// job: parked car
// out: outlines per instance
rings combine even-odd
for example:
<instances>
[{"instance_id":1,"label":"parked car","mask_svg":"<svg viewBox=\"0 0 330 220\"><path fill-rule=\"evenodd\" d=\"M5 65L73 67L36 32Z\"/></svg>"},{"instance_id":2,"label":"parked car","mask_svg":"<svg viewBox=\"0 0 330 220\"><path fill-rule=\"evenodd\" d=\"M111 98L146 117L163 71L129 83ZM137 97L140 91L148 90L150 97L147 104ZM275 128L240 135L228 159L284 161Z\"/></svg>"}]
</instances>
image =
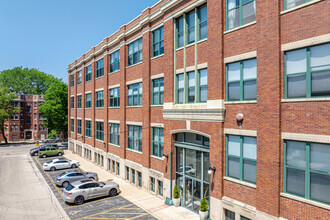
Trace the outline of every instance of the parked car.
<instances>
[{"instance_id":1,"label":"parked car","mask_svg":"<svg viewBox=\"0 0 330 220\"><path fill-rule=\"evenodd\" d=\"M64 153L65 152L56 145L46 145L39 148L39 154L38 152L39 157L47 158L45 157L49 156L53 156L57 155L58 156L62 156Z\"/></svg>"},{"instance_id":2,"label":"parked car","mask_svg":"<svg viewBox=\"0 0 330 220\"><path fill-rule=\"evenodd\" d=\"M66 188L67 187L73 182L85 179L98 180L98 176L97 173L91 172L84 172L80 170L71 170L62 173L56 176L54 180L57 186L62 186Z\"/></svg>"},{"instance_id":3,"label":"parked car","mask_svg":"<svg viewBox=\"0 0 330 220\"><path fill-rule=\"evenodd\" d=\"M119 184L118 184L114 182L106 181L100 182L93 180L80 180L82 181L77 181L71 184L66 188L64 189L63 193L63 197L64 201L70 203L74 203L78 205L82 204L83 202L87 200L105 196L112 196L110 197L117 195L117 193L120 193Z\"/></svg>"},{"instance_id":4,"label":"parked car","mask_svg":"<svg viewBox=\"0 0 330 220\"><path fill-rule=\"evenodd\" d=\"M59 159L55 159L51 161L49 161L43 164L43 169L46 170L54 171L60 169L72 168L76 168L80 165L78 161L73 160Z\"/></svg>"},{"instance_id":5,"label":"parked car","mask_svg":"<svg viewBox=\"0 0 330 220\"><path fill-rule=\"evenodd\" d=\"M56 143L61 142L61 139L57 137L52 137L48 139L45 139L44 138L43 143Z\"/></svg>"},{"instance_id":6,"label":"parked car","mask_svg":"<svg viewBox=\"0 0 330 220\"><path fill-rule=\"evenodd\" d=\"M39 147L35 148L32 148L30 151L30 155L33 156L38 156L39 148Z\"/></svg>"}]
</instances>

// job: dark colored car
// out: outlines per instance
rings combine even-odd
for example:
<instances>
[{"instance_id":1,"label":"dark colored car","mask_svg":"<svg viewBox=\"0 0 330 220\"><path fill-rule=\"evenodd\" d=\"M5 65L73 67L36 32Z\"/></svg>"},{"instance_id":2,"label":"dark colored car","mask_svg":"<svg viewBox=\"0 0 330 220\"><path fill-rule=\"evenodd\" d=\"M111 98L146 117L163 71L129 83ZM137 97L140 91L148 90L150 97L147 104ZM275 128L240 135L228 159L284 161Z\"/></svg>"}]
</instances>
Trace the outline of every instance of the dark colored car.
<instances>
[{"instance_id":1,"label":"dark colored car","mask_svg":"<svg viewBox=\"0 0 330 220\"><path fill-rule=\"evenodd\" d=\"M30 155L33 156L38 156L39 147L35 148L32 148L30 151Z\"/></svg>"},{"instance_id":2,"label":"dark colored car","mask_svg":"<svg viewBox=\"0 0 330 220\"><path fill-rule=\"evenodd\" d=\"M61 139L56 137L55 139L55 137L51 137L51 138L43 140L43 143L56 143L61 142Z\"/></svg>"}]
</instances>

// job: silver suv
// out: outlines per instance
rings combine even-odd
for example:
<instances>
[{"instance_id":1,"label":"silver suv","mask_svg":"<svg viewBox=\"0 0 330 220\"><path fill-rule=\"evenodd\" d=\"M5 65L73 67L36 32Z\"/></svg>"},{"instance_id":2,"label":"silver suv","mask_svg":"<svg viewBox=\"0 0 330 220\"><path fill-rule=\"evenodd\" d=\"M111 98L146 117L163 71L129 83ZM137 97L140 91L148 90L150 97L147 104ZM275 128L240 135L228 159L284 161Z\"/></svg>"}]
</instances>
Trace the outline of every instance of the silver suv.
<instances>
[{"instance_id":1,"label":"silver suv","mask_svg":"<svg viewBox=\"0 0 330 220\"><path fill-rule=\"evenodd\" d=\"M91 172L84 172L80 170L71 170L62 173L56 176L54 180L57 186L62 186L66 188L67 187L71 184L70 183L81 180L86 179L98 180L98 176L97 173Z\"/></svg>"},{"instance_id":2,"label":"silver suv","mask_svg":"<svg viewBox=\"0 0 330 220\"><path fill-rule=\"evenodd\" d=\"M63 194L63 200L66 202L70 203L74 203L78 205L82 204L83 202L87 200L105 196L112 196L110 197L117 195L117 193L120 193L119 184L118 184L114 182L106 181L100 182L93 180L80 180L82 181L77 181L71 184L66 188L64 189Z\"/></svg>"}]
</instances>

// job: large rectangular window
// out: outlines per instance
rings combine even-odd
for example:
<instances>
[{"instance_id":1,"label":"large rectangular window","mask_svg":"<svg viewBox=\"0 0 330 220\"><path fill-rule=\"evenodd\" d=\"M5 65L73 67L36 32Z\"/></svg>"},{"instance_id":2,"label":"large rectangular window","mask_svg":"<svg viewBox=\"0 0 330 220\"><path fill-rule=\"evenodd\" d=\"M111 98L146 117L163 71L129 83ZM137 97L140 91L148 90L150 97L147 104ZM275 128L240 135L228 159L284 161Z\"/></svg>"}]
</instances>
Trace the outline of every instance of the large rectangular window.
<instances>
[{"instance_id":1,"label":"large rectangular window","mask_svg":"<svg viewBox=\"0 0 330 220\"><path fill-rule=\"evenodd\" d=\"M184 46L184 44L190 44L195 42L196 40L196 36L195 32L197 31L197 40L201 40L207 38L207 6L203 5L183 15L176 19L176 47L179 48ZM196 20L197 18L197 22L196 24Z\"/></svg>"},{"instance_id":2,"label":"large rectangular window","mask_svg":"<svg viewBox=\"0 0 330 220\"><path fill-rule=\"evenodd\" d=\"M103 141L104 139L103 130L104 132L103 122L96 122L96 139L99 140Z\"/></svg>"},{"instance_id":3,"label":"large rectangular window","mask_svg":"<svg viewBox=\"0 0 330 220\"><path fill-rule=\"evenodd\" d=\"M256 168L257 150L256 137L239 136L229 135L227 137L226 168L226 175L233 178L252 183L256 184Z\"/></svg>"},{"instance_id":4,"label":"large rectangular window","mask_svg":"<svg viewBox=\"0 0 330 220\"><path fill-rule=\"evenodd\" d=\"M70 86L73 87L74 87L74 72L70 77Z\"/></svg>"},{"instance_id":5,"label":"large rectangular window","mask_svg":"<svg viewBox=\"0 0 330 220\"><path fill-rule=\"evenodd\" d=\"M252 100L256 100L257 94L257 84L256 86L257 78L257 66L256 59L250 59L233 63L227 64L227 101L233 101Z\"/></svg>"},{"instance_id":6,"label":"large rectangular window","mask_svg":"<svg viewBox=\"0 0 330 220\"><path fill-rule=\"evenodd\" d=\"M290 51L285 53L285 98L306 98L324 96L330 96L330 43L324 44L306 48Z\"/></svg>"},{"instance_id":7,"label":"large rectangular window","mask_svg":"<svg viewBox=\"0 0 330 220\"><path fill-rule=\"evenodd\" d=\"M164 27L160 27L152 32L152 36L153 44L152 51L153 49L152 55L153 57L158 56L162 54L164 54Z\"/></svg>"},{"instance_id":8,"label":"large rectangular window","mask_svg":"<svg viewBox=\"0 0 330 220\"><path fill-rule=\"evenodd\" d=\"M120 126L119 124L109 123L109 143L120 146Z\"/></svg>"},{"instance_id":9,"label":"large rectangular window","mask_svg":"<svg viewBox=\"0 0 330 220\"><path fill-rule=\"evenodd\" d=\"M82 108L82 96L80 95L78 96L77 97L77 108Z\"/></svg>"},{"instance_id":10,"label":"large rectangular window","mask_svg":"<svg viewBox=\"0 0 330 220\"><path fill-rule=\"evenodd\" d=\"M207 69L202 69L197 71L197 75L194 71L186 73L186 78L187 82L185 84L185 78L184 74L177 74L176 80L178 81L176 83L177 87L177 93L176 91L177 98L176 103L180 104L185 103L195 103L206 102L207 100Z\"/></svg>"},{"instance_id":11,"label":"large rectangular window","mask_svg":"<svg viewBox=\"0 0 330 220\"><path fill-rule=\"evenodd\" d=\"M284 10L290 9L298 6L308 2L312 0L284 0Z\"/></svg>"},{"instance_id":12,"label":"large rectangular window","mask_svg":"<svg viewBox=\"0 0 330 220\"><path fill-rule=\"evenodd\" d=\"M284 174L284 192L296 195L308 199L328 204L330 204L330 145L326 144L305 142L291 141L288 140L284 142L285 151Z\"/></svg>"},{"instance_id":13,"label":"large rectangular window","mask_svg":"<svg viewBox=\"0 0 330 220\"><path fill-rule=\"evenodd\" d=\"M96 62L96 78L102 77L104 74L104 60L103 58L99 60Z\"/></svg>"},{"instance_id":14,"label":"large rectangular window","mask_svg":"<svg viewBox=\"0 0 330 220\"><path fill-rule=\"evenodd\" d=\"M80 85L82 82L82 70L80 70L77 74L77 85Z\"/></svg>"},{"instance_id":15,"label":"large rectangular window","mask_svg":"<svg viewBox=\"0 0 330 220\"><path fill-rule=\"evenodd\" d=\"M151 177L150 176L150 181L151 185L150 183L150 188L152 192L155 192L155 178Z\"/></svg>"},{"instance_id":16,"label":"large rectangular window","mask_svg":"<svg viewBox=\"0 0 330 220\"><path fill-rule=\"evenodd\" d=\"M99 91L97 92L96 93L96 107L98 108L102 108L104 103L104 91Z\"/></svg>"},{"instance_id":17,"label":"large rectangular window","mask_svg":"<svg viewBox=\"0 0 330 220\"><path fill-rule=\"evenodd\" d=\"M82 120L79 120L78 118L77 123L77 132L78 134L82 134Z\"/></svg>"},{"instance_id":18,"label":"large rectangular window","mask_svg":"<svg viewBox=\"0 0 330 220\"><path fill-rule=\"evenodd\" d=\"M142 126L128 125L127 126L127 148L130 149L135 150L137 151L142 152Z\"/></svg>"},{"instance_id":19,"label":"large rectangular window","mask_svg":"<svg viewBox=\"0 0 330 220\"><path fill-rule=\"evenodd\" d=\"M85 129L85 133L86 137L91 137L92 132L91 131L92 127L91 129L91 121L85 121L85 126L86 124Z\"/></svg>"},{"instance_id":20,"label":"large rectangular window","mask_svg":"<svg viewBox=\"0 0 330 220\"><path fill-rule=\"evenodd\" d=\"M92 69L91 65L90 65L86 67L85 70L85 82L87 82L91 80L91 75Z\"/></svg>"},{"instance_id":21,"label":"large rectangular window","mask_svg":"<svg viewBox=\"0 0 330 220\"><path fill-rule=\"evenodd\" d=\"M130 66L137 63L142 62L142 38L139 38L139 39L131 43L127 46L127 66Z\"/></svg>"},{"instance_id":22,"label":"large rectangular window","mask_svg":"<svg viewBox=\"0 0 330 220\"><path fill-rule=\"evenodd\" d=\"M89 94L85 94L85 108L91 108L91 102L92 96L91 98L91 93L87 93Z\"/></svg>"},{"instance_id":23,"label":"large rectangular window","mask_svg":"<svg viewBox=\"0 0 330 220\"><path fill-rule=\"evenodd\" d=\"M163 196L163 182L159 180L158 181L158 194L162 196Z\"/></svg>"},{"instance_id":24,"label":"large rectangular window","mask_svg":"<svg viewBox=\"0 0 330 220\"><path fill-rule=\"evenodd\" d=\"M71 127L70 125L71 129L71 132L74 132L74 119L71 119L71 125L70 123Z\"/></svg>"},{"instance_id":25,"label":"large rectangular window","mask_svg":"<svg viewBox=\"0 0 330 220\"><path fill-rule=\"evenodd\" d=\"M162 157L162 156L164 152L164 129L162 128L154 128L156 127L152 128L152 154L153 156Z\"/></svg>"},{"instance_id":26,"label":"large rectangular window","mask_svg":"<svg viewBox=\"0 0 330 220\"><path fill-rule=\"evenodd\" d=\"M152 90L152 104L155 105L163 105L164 101L164 78L158 78L160 79L155 79L152 81L153 85Z\"/></svg>"},{"instance_id":27,"label":"large rectangular window","mask_svg":"<svg viewBox=\"0 0 330 220\"><path fill-rule=\"evenodd\" d=\"M114 88L109 90L109 107L119 107L120 105L120 88Z\"/></svg>"},{"instance_id":28,"label":"large rectangular window","mask_svg":"<svg viewBox=\"0 0 330 220\"><path fill-rule=\"evenodd\" d=\"M130 106L137 106L142 105L142 83L135 83L137 84L132 84L127 86L127 105Z\"/></svg>"},{"instance_id":29,"label":"large rectangular window","mask_svg":"<svg viewBox=\"0 0 330 220\"><path fill-rule=\"evenodd\" d=\"M247 24L251 22L256 21L256 0L226 0L226 24L227 30L228 30Z\"/></svg>"},{"instance_id":30,"label":"large rectangular window","mask_svg":"<svg viewBox=\"0 0 330 220\"><path fill-rule=\"evenodd\" d=\"M120 50L118 50L116 51L111 54L110 55L109 59L110 59L109 65L110 73L113 72L114 72L120 69Z\"/></svg>"},{"instance_id":31,"label":"large rectangular window","mask_svg":"<svg viewBox=\"0 0 330 220\"><path fill-rule=\"evenodd\" d=\"M71 97L71 99L70 106L72 110L74 107L74 97Z\"/></svg>"}]
</instances>

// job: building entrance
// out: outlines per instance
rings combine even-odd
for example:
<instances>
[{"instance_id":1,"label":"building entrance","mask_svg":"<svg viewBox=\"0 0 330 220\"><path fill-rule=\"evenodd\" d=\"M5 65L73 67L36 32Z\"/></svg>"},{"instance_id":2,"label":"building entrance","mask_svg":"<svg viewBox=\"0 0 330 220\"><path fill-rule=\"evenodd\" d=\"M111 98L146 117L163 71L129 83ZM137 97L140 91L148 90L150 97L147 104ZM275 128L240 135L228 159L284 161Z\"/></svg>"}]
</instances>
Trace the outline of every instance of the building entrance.
<instances>
[{"instance_id":1,"label":"building entrance","mask_svg":"<svg viewBox=\"0 0 330 220\"><path fill-rule=\"evenodd\" d=\"M190 133L179 133L174 136L175 143L176 163L176 183L179 189L180 193L181 202L181 206L185 207L193 211L198 212L200 206L200 202L203 197L209 200L209 186L210 178L207 171L210 166L209 161L209 138L202 136L198 134Z\"/></svg>"}]
</instances>

